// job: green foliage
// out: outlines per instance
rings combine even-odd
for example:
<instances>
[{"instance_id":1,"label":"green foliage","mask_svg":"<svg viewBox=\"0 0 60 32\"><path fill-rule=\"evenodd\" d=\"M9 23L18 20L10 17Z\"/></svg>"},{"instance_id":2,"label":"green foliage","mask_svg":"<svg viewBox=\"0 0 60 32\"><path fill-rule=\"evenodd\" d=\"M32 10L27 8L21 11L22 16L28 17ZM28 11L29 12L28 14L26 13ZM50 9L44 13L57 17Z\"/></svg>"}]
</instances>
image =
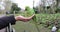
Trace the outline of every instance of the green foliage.
<instances>
[{"instance_id":1,"label":"green foliage","mask_svg":"<svg viewBox=\"0 0 60 32\"><path fill-rule=\"evenodd\" d=\"M30 9L29 5L28 7L27 5L25 8L25 11L29 11Z\"/></svg>"},{"instance_id":2,"label":"green foliage","mask_svg":"<svg viewBox=\"0 0 60 32\"><path fill-rule=\"evenodd\" d=\"M33 9L27 6L26 6L25 10L25 14L26 16L30 16L34 14L35 13Z\"/></svg>"},{"instance_id":3,"label":"green foliage","mask_svg":"<svg viewBox=\"0 0 60 32\"><path fill-rule=\"evenodd\" d=\"M60 15L58 14L36 14L35 18L36 16L36 21L39 25L41 22L44 27L48 25L50 22L50 24L47 28L51 29L54 24L55 20L58 19L60 19L59 16L60 18ZM59 23L59 20L58 21ZM47 22L49 23L46 23ZM53 23L53 24L52 25L52 23ZM59 25L59 24L58 23L58 25Z\"/></svg>"},{"instance_id":4,"label":"green foliage","mask_svg":"<svg viewBox=\"0 0 60 32\"><path fill-rule=\"evenodd\" d=\"M56 14L36 14L33 21L29 22L32 23L36 24L37 26L43 24L42 25L42 27L47 27L45 28L51 29L54 24L54 23L56 19L60 19L60 15L58 13ZM32 15L33 14L35 14L34 10L28 7L27 6L25 13L24 11L22 15L26 17L28 17ZM35 20L36 23L34 23ZM59 23L60 23L60 22L59 21ZM53 23L53 24L52 25L52 23ZM39 25L37 25L37 24L38 24ZM59 25L59 24L58 23L58 25ZM49 26L48 27L48 25L49 25Z\"/></svg>"},{"instance_id":5,"label":"green foliage","mask_svg":"<svg viewBox=\"0 0 60 32\"><path fill-rule=\"evenodd\" d=\"M12 3L11 9L11 13L15 12L13 11L19 11L15 13L17 13L22 9L18 7L16 3Z\"/></svg>"},{"instance_id":6,"label":"green foliage","mask_svg":"<svg viewBox=\"0 0 60 32\"><path fill-rule=\"evenodd\" d=\"M32 23L35 24L34 21L36 21L37 26L40 26L39 28L41 28L41 25L44 28L45 27L45 28L48 28L50 31L52 27L53 26L56 19L60 19L60 14L37 14L35 15L36 18L34 18L35 20L33 21L33 20L30 21L30 23ZM50 22L52 24L47 27L46 27L47 25L46 22ZM58 20L58 23L60 23L60 20ZM27 15L27 14L24 14L24 15ZM59 26L60 24L58 24ZM19 14L20 15L20 14ZM26 16L27 17L27 16ZM41 24L40 24L41 23ZM52 23L53 23L53 24ZM41 31L41 30L40 30ZM60 31L60 30L59 30Z\"/></svg>"},{"instance_id":7,"label":"green foliage","mask_svg":"<svg viewBox=\"0 0 60 32\"><path fill-rule=\"evenodd\" d=\"M56 32L60 32L60 28L59 30Z\"/></svg>"},{"instance_id":8,"label":"green foliage","mask_svg":"<svg viewBox=\"0 0 60 32\"><path fill-rule=\"evenodd\" d=\"M60 7L57 7L55 12L58 13L60 13Z\"/></svg>"}]
</instances>

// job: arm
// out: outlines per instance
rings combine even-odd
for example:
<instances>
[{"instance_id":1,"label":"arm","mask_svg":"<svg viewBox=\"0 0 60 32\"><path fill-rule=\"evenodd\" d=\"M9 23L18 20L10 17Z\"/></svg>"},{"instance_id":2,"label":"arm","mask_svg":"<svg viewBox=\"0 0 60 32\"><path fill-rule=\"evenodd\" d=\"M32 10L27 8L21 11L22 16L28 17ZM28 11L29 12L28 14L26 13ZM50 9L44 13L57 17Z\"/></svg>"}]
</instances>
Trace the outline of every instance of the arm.
<instances>
[{"instance_id":1,"label":"arm","mask_svg":"<svg viewBox=\"0 0 60 32\"><path fill-rule=\"evenodd\" d=\"M18 21L21 21L26 22L30 20L34 17L35 14L29 17L17 16L14 18Z\"/></svg>"},{"instance_id":2,"label":"arm","mask_svg":"<svg viewBox=\"0 0 60 32\"><path fill-rule=\"evenodd\" d=\"M0 17L0 29L2 29L8 26L10 22L13 26L14 25L16 21L14 17L14 15L10 15L12 16L6 16Z\"/></svg>"},{"instance_id":3,"label":"arm","mask_svg":"<svg viewBox=\"0 0 60 32\"><path fill-rule=\"evenodd\" d=\"M14 25L16 21L24 21L24 22L28 21L32 19L34 15L33 15L29 17L18 16L14 17L14 15L10 15L12 16L5 16L0 18L0 29L7 27L10 22L13 26Z\"/></svg>"}]
</instances>

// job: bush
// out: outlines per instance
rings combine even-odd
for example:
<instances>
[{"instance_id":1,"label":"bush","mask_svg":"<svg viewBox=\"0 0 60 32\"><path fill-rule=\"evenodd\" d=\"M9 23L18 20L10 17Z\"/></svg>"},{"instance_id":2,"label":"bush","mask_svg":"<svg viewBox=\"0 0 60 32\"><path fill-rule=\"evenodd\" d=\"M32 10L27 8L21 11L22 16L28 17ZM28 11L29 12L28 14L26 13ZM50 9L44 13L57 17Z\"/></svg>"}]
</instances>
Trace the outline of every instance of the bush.
<instances>
[{"instance_id":1,"label":"bush","mask_svg":"<svg viewBox=\"0 0 60 32\"><path fill-rule=\"evenodd\" d=\"M58 13L60 13L60 7L58 8L57 8L55 12Z\"/></svg>"},{"instance_id":2,"label":"bush","mask_svg":"<svg viewBox=\"0 0 60 32\"><path fill-rule=\"evenodd\" d=\"M25 13L27 16L31 16L31 15L35 14L34 9L33 9L28 6L27 5L25 9Z\"/></svg>"}]
</instances>

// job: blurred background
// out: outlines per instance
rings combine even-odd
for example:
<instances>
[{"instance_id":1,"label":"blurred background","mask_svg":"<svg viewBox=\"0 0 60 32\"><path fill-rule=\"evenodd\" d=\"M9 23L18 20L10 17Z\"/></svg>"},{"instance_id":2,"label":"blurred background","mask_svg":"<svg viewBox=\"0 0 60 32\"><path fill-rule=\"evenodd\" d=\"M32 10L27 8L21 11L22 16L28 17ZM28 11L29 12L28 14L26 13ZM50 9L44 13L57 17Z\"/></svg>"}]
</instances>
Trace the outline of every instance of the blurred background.
<instances>
[{"instance_id":1,"label":"blurred background","mask_svg":"<svg viewBox=\"0 0 60 32\"><path fill-rule=\"evenodd\" d=\"M21 21L16 23L16 25L13 25L13 28L15 28L16 32L51 32L52 27L55 25L57 26L55 27L59 27L58 28L57 32L60 32L60 0L0 0L0 15L7 15L14 14L16 16L21 15L25 17L28 17L34 14L36 14L34 19L33 19L28 22L23 22ZM57 24L58 25L56 25L56 24Z\"/></svg>"}]
</instances>

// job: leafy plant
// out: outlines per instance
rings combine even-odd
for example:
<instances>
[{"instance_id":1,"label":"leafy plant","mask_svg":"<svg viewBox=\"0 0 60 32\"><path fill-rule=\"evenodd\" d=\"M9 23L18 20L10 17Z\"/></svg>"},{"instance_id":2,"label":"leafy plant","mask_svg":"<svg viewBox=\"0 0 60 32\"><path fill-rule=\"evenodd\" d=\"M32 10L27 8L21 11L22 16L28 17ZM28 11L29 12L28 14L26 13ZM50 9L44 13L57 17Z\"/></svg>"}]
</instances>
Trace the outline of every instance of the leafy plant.
<instances>
[{"instance_id":1,"label":"leafy plant","mask_svg":"<svg viewBox=\"0 0 60 32\"><path fill-rule=\"evenodd\" d=\"M34 10L35 9L33 9L28 6L26 6L25 10L26 16L30 16L34 14L35 13Z\"/></svg>"}]
</instances>

